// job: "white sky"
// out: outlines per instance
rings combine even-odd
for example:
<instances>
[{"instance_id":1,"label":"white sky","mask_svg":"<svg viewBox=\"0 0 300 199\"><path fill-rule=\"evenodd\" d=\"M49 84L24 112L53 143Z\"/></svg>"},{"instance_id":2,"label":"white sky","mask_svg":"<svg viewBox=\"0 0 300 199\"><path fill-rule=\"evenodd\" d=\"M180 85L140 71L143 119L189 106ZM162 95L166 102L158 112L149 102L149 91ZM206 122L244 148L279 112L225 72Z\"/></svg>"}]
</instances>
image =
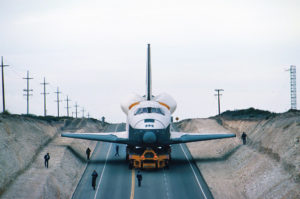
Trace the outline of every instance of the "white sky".
<instances>
[{"instance_id":1,"label":"white sky","mask_svg":"<svg viewBox=\"0 0 300 199\"><path fill-rule=\"evenodd\" d=\"M289 73L284 71L292 64L300 67L300 1L296 0L223 0L167 1L155 0L118 0L110 1L88 0L53 0L49 1L31 0L0 0L0 55L4 57L4 63L11 66L5 68L6 107L11 113L26 113L26 99L21 91L26 88L26 81L22 79L28 69L33 79L30 83L33 93L30 103L30 113L43 115L42 83L44 75L49 83L47 101L48 114L57 115L55 90L58 86L62 92L62 98L66 99L67 94L72 101L71 106L77 101L81 111L83 106L91 116L97 118L104 116L111 122L125 121L126 117L120 109L120 101L130 93L135 92L143 95L145 91L146 49L147 43L151 43L153 82L153 95L166 92L173 96L178 106L174 115L182 119L217 115L217 100L214 89L221 88L225 90L221 100L222 110L242 109L251 107L278 112L284 112L290 108ZM65 101L61 107L62 114L66 115Z\"/></svg>"}]
</instances>

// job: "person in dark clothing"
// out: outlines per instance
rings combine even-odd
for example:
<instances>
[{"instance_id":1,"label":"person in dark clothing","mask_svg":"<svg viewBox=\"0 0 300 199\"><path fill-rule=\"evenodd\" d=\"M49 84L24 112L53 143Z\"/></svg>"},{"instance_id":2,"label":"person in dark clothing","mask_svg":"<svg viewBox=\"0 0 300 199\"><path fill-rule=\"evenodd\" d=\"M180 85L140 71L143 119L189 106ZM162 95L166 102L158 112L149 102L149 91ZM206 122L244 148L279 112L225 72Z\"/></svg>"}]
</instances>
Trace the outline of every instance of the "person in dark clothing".
<instances>
[{"instance_id":1,"label":"person in dark clothing","mask_svg":"<svg viewBox=\"0 0 300 199\"><path fill-rule=\"evenodd\" d=\"M92 174L92 186L95 191L96 181L96 180L98 176L97 172L94 170Z\"/></svg>"},{"instance_id":2,"label":"person in dark clothing","mask_svg":"<svg viewBox=\"0 0 300 199\"><path fill-rule=\"evenodd\" d=\"M245 132L243 132L241 137L243 141L243 145L247 144L246 143L246 140L247 136Z\"/></svg>"},{"instance_id":3,"label":"person in dark clothing","mask_svg":"<svg viewBox=\"0 0 300 199\"><path fill-rule=\"evenodd\" d=\"M141 175L140 171L138 171L137 176L136 176L138 180L138 185L140 188L141 184L142 178L142 173Z\"/></svg>"},{"instance_id":4,"label":"person in dark clothing","mask_svg":"<svg viewBox=\"0 0 300 199\"><path fill-rule=\"evenodd\" d=\"M90 155L91 151L90 148L87 148L86 152L87 158L87 160L90 160Z\"/></svg>"},{"instance_id":5,"label":"person in dark clothing","mask_svg":"<svg viewBox=\"0 0 300 199\"><path fill-rule=\"evenodd\" d=\"M119 156L119 145L116 145L116 151L115 156Z\"/></svg>"},{"instance_id":6,"label":"person in dark clothing","mask_svg":"<svg viewBox=\"0 0 300 199\"><path fill-rule=\"evenodd\" d=\"M48 163L50 159L50 156L48 152L44 157L44 161L45 159L44 163L46 168L48 168Z\"/></svg>"}]
</instances>

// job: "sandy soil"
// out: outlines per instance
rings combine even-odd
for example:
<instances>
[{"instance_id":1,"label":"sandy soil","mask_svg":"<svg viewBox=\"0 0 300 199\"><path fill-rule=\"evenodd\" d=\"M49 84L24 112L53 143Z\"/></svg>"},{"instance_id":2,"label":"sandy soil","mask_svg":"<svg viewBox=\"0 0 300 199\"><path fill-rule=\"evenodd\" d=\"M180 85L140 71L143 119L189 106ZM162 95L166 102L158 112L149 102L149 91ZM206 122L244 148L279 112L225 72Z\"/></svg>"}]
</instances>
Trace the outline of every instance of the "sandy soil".
<instances>
[{"instance_id":1,"label":"sandy soil","mask_svg":"<svg viewBox=\"0 0 300 199\"><path fill-rule=\"evenodd\" d=\"M1 198L70 198L86 166L86 158L85 151L87 147L94 149L96 142L83 140L68 139L60 137L61 128L74 131L80 129L80 131L98 132L102 130L103 126L98 122L91 120L84 119L64 120L57 122L47 122L35 119L18 116L0 116L0 146L2 146L0 153L0 176ZM48 170L44 166L44 156L48 151L51 157Z\"/></svg>"},{"instance_id":2,"label":"sandy soil","mask_svg":"<svg viewBox=\"0 0 300 199\"><path fill-rule=\"evenodd\" d=\"M226 120L223 118L217 122L213 119L194 119L181 122L181 130L188 132L203 132L207 129L213 132L225 133L229 131L233 132L237 134L237 138L191 143L188 146L196 162L208 184L215 198L247 198L251 199L260 198L300 198L300 174L299 170L300 164L300 152L299 148L300 128L300 117L299 113L287 113L265 120L250 121L244 120ZM240 135L244 130L248 135L248 145L242 145Z\"/></svg>"},{"instance_id":3,"label":"sandy soil","mask_svg":"<svg viewBox=\"0 0 300 199\"><path fill-rule=\"evenodd\" d=\"M231 120L227 118L186 120L178 124L182 131L204 133L226 133L233 132L237 134L237 138L191 143L188 146L196 162L208 184L215 198L249 198L253 199L260 198L300 198L300 151L299 147L300 133L300 112L289 112L266 119L255 120ZM86 166L85 151L88 146L93 149L96 142L63 138L59 136L62 129L67 131L92 132L102 131L103 127L100 122L93 120L64 120L53 122L49 122L21 116L0 115L0 198L70 198ZM48 151L51 156L49 169L44 168L44 162L43 157ZM241 145L240 135L244 130L249 137L247 145Z\"/></svg>"}]
</instances>

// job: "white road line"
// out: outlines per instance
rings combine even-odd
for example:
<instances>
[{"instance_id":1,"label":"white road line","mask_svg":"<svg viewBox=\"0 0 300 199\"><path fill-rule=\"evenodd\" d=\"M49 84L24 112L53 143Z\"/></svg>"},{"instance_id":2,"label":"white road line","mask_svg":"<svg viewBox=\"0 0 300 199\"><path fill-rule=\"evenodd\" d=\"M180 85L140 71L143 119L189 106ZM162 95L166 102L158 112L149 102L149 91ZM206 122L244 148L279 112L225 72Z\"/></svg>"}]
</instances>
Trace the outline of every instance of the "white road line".
<instances>
[{"instance_id":1,"label":"white road line","mask_svg":"<svg viewBox=\"0 0 300 199\"><path fill-rule=\"evenodd\" d=\"M96 197L98 193L99 188L102 180L103 174L105 170L108 157L109 154L111 149L112 144L111 142L107 155L106 156L106 160L102 171L101 174L99 182L97 188L94 199L96 199Z\"/></svg>"},{"instance_id":2,"label":"white road line","mask_svg":"<svg viewBox=\"0 0 300 199\"><path fill-rule=\"evenodd\" d=\"M169 195L169 191L166 177L165 170L166 169L163 169L164 175L164 179L166 190L166 194L168 199L170 199Z\"/></svg>"},{"instance_id":3,"label":"white road line","mask_svg":"<svg viewBox=\"0 0 300 199\"><path fill-rule=\"evenodd\" d=\"M205 194L199 181L193 167L192 166L192 165L187 156L185 151L184 150L182 146L182 144L180 144L180 146L186 158L187 159L192 170L196 180L200 188L202 193L204 194L202 195L206 198L204 199L208 199L207 198Z\"/></svg>"},{"instance_id":4,"label":"white road line","mask_svg":"<svg viewBox=\"0 0 300 199\"><path fill-rule=\"evenodd\" d=\"M105 170L108 157L108 156L110 153L111 148L112 144L111 142L109 148L109 149L107 153L105 163L103 168L101 174L97 188L94 199L96 199L96 197L98 193L99 188L102 180L103 175ZM118 130L119 123L116 127L115 131L116 133L117 128Z\"/></svg>"}]
</instances>

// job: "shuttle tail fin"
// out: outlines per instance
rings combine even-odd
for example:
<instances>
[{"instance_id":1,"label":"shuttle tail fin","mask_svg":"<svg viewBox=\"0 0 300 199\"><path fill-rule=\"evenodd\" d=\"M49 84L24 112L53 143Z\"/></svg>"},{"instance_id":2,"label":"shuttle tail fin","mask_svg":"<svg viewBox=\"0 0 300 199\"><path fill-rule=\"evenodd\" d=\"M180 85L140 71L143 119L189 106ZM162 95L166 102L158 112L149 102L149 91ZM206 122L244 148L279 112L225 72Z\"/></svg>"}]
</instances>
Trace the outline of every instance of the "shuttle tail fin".
<instances>
[{"instance_id":1,"label":"shuttle tail fin","mask_svg":"<svg viewBox=\"0 0 300 199\"><path fill-rule=\"evenodd\" d=\"M151 72L151 59L150 48L150 44L148 44L147 55L147 62L146 79L146 98L149 102L152 98L152 83L151 79L152 81Z\"/></svg>"}]
</instances>

